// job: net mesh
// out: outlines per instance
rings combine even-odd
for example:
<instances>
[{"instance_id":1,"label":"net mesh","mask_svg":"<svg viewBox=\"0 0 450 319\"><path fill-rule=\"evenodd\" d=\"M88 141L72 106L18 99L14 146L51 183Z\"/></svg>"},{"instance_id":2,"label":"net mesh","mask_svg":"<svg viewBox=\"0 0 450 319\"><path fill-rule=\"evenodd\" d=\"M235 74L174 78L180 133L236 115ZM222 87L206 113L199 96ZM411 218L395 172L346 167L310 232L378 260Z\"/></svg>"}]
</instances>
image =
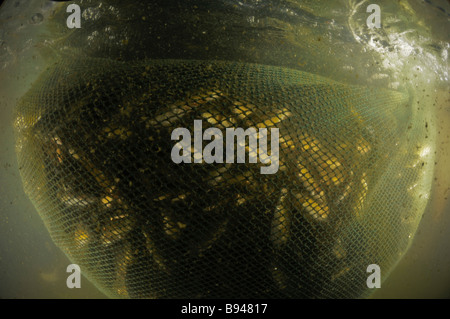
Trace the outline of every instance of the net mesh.
<instances>
[{"instance_id":1,"label":"net mesh","mask_svg":"<svg viewBox=\"0 0 450 319\"><path fill-rule=\"evenodd\" d=\"M404 189L417 178L417 170L407 167L410 149L404 147L410 116L408 95L393 91L346 85L308 73L285 68L246 63L186 60L148 60L124 63L107 59L87 58L58 61L40 77L18 105L15 122L18 158L25 189L45 223L54 241L98 288L111 297L150 298L333 298L364 297L370 292L366 285L368 264L378 264L383 269L391 269L407 245L412 223L403 223L406 215L415 223L419 215ZM217 128L224 132L228 128L279 128L279 170L274 174L260 174L261 163L173 163L171 153L176 141L171 139L172 130L182 127L194 132L194 120L202 120L202 129Z\"/></svg>"}]
</instances>

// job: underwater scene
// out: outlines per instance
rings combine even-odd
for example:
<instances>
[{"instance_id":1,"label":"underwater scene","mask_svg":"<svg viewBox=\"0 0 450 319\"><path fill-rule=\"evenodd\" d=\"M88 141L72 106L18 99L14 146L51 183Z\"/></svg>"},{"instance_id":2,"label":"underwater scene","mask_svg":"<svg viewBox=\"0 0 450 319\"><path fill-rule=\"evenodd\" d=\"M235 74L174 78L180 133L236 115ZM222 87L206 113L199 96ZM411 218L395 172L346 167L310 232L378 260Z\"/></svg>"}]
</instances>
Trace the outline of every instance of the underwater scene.
<instances>
[{"instance_id":1,"label":"underwater scene","mask_svg":"<svg viewBox=\"0 0 450 319\"><path fill-rule=\"evenodd\" d=\"M4 1L0 8L0 164L0 298L65 298L246 299L450 298L450 207L448 198L450 186L450 115L448 67L450 5L448 1L288 0L82 1Z\"/></svg>"}]
</instances>

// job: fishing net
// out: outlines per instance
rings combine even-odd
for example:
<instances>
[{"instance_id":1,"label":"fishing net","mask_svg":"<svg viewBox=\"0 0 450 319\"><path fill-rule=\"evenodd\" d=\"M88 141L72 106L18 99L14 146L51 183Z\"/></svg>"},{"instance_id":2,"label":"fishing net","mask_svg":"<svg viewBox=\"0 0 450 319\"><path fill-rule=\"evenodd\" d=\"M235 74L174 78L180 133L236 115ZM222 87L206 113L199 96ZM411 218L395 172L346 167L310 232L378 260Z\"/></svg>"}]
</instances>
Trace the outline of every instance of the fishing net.
<instances>
[{"instance_id":1,"label":"fishing net","mask_svg":"<svg viewBox=\"0 0 450 319\"><path fill-rule=\"evenodd\" d=\"M418 178L416 142L421 131L411 129L411 103L408 94L388 90L346 85L316 75L287 68L247 63L213 61L149 59L130 63L98 58L70 58L54 63L34 84L17 106L15 121L18 159L25 190L45 223L54 241L95 285L110 297L151 298L343 298L367 296L371 291L367 286L367 265L378 264L385 275L394 266L409 244L409 236L416 228L422 213L407 190ZM279 129L278 170L273 174L261 174L262 162L252 163L248 161L250 136L246 142L246 163L194 163L194 143L186 148L193 163L175 163L171 155L177 142L171 138L175 128L185 128L194 133L194 120L201 120L203 131L213 127L224 133L224 138L213 140L226 151L226 128L267 129L269 143L273 137L272 128ZM205 148L212 141L204 139L200 148Z\"/></svg>"}]
</instances>

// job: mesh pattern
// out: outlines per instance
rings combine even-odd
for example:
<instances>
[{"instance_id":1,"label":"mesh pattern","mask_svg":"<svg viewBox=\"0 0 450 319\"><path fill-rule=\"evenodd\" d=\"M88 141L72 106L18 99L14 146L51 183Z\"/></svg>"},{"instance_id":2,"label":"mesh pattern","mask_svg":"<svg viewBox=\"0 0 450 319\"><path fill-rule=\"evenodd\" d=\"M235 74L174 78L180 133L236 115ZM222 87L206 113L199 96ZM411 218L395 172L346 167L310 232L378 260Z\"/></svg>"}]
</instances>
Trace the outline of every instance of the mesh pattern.
<instances>
[{"instance_id":1,"label":"mesh pattern","mask_svg":"<svg viewBox=\"0 0 450 319\"><path fill-rule=\"evenodd\" d=\"M62 248L72 261L80 265L82 272L110 297L153 298L283 298L363 297L367 294L367 265L375 263L389 270L407 244L403 237L409 230L401 221L399 211L411 209L407 193L396 192L415 179L416 171L405 169L405 160L394 160L403 145L409 117L407 95L391 91L344 85L312 74L278 67L227 62L172 60L150 60L133 63L124 63L103 59L71 59L70 63L57 63L45 73L19 103L16 119L17 152L25 189L46 224L55 243ZM280 136L279 172L272 175L261 175L260 164L174 164L171 159L173 128L184 127L193 132L193 122L202 119L204 128L278 128ZM402 179L393 173L402 170Z\"/></svg>"}]
</instances>

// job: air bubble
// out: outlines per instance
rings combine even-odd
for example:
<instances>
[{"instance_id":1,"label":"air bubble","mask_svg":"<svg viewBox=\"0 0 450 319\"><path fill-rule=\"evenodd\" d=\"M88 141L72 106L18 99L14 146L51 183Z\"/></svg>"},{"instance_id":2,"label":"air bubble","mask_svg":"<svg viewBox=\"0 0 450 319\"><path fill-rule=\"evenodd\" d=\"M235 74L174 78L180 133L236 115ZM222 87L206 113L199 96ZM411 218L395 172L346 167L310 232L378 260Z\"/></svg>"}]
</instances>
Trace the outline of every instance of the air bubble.
<instances>
[{"instance_id":1,"label":"air bubble","mask_svg":"<svg viewBox=\"0 0 450 319\"><path fill-rule=\"evenodd\" d=\"M41 13L38 13L34 14L31 18L30 23L33 24L38 24L42 22L44 18L42 14Z\"/></svg>"}]
</instances>

